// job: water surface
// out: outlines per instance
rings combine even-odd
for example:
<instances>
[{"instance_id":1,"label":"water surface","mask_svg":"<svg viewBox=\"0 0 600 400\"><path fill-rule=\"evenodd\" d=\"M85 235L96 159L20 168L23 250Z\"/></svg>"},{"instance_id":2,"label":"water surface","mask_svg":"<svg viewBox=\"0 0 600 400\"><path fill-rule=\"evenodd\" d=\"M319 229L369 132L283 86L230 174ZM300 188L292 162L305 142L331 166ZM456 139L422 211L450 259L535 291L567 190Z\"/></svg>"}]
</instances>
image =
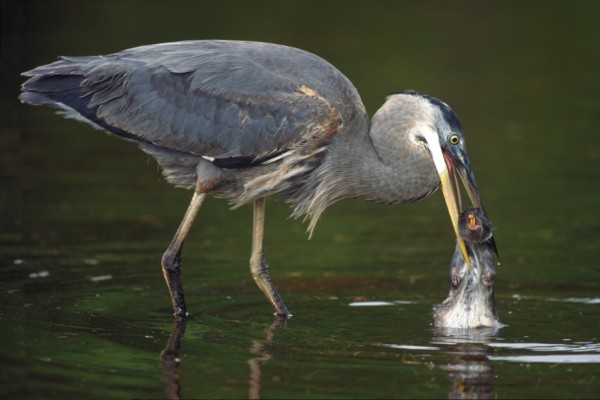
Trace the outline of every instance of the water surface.
<instances>
[{"instance_id":1,"label":"water surface","mask_svg":"<svg viewBox=\"0 0 600 400\"><path fill-rule=\"evenodd\" d=\"M347 2L188 2L103 2L76 7L69 1L4 2L3 14L16 17L3 25L0 157L0 351L0 394L6 398L255 398L596 398L600 392L600 288L598 207L600 71L598 5L594 1L505 3L378 2L350 7ZM63 55L104 54L147 43L204 38L229 38L278 42L307 49L331 61L355 83L371 115L391 92L411 88L440 97L454 108L463 123L471 159L486 207L495 226L502 264L497 271L496 293L500 318L507 326L497 331L433 331L430 310L447 296L448 268L455 242L441 194L412 205L386 206L346 200L327 209L309 242L303 222L289 219L290 209L273 199L267 203L266 249L274 280L295 317L280 324L249 274L251 207L231 211L223 201L208 199L184 248L184 281L191 317L185 327L173 323L167 291L160 270L160 261L192 194L170 187L161 177L155 163L132 145L56 115L52 110L18 105L19 73Z\"/></svg>"}]
</instances>

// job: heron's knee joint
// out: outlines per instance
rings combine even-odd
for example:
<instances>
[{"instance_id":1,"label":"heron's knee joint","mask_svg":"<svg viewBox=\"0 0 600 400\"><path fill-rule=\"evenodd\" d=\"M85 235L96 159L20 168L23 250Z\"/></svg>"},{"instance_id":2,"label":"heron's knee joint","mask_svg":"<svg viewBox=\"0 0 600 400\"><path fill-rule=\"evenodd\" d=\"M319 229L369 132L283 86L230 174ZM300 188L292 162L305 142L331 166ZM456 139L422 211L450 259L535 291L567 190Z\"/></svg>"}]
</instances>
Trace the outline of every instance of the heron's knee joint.
<instances>
[{"instance_id":1,"label":"heron's knee joint","mask_svg":"<svg viewBox=\"0 0 600 400\"><path fill-rule=\"evenodd\" d=\"M261 263L256 265L251 265L251 271L252 277L256 280L263 280L265 279L270 280L269 266L265 263Z\"/></svg>"},{"instance_id":2,"label":"heron's knee joint","mask_svg":"<svg viewBox=\"0 0 600 400\"><path fill-rule=\"evenodd\" d=\"M177 271L178 272L181 268L181 258L179 253L174 253L170 251L166 251L162 257L162 265L163 269L167 272L173 272Z\"/></svg>"}]
</instances>

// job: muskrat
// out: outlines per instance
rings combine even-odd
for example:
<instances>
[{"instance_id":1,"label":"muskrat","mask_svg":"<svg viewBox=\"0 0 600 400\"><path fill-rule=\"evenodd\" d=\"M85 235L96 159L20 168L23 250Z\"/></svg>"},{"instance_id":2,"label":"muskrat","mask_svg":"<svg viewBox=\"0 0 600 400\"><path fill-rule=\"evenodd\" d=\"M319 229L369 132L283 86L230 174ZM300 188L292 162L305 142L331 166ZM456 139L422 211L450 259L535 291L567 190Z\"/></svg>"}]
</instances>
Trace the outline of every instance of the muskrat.
<instances>
[{"instance_id":1,"label":"muskrat","mask_svg":"<svg viewBox=\"0 0 600 400\"><path fill-rule=\"evenodd\" d=\"M451 285L448 297L439 305L434 308L433 316L435 327L460 328L491 327L499 327L503 325L498 318L495 301L494 284L496 274L494 257L495 251L492 233L493 227L483 211L477 208L469 208L459 215L459 233L465 242L471 265L467 264L457 243L455 251L450 264L450 275Z\"/></svg>"}]
</instances>

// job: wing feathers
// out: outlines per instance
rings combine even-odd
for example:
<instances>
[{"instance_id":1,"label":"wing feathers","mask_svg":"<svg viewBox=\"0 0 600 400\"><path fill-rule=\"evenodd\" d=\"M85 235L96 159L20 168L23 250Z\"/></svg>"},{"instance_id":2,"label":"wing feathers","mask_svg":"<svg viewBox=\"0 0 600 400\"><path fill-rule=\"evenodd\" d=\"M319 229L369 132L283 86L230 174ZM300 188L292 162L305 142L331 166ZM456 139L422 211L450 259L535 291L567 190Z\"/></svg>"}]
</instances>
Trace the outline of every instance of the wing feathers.
<instances>
[{"instance_id":1,"label":"wing feathers","mask_svg":"<svg viewBox=\"0 0 600 400\"><path fill-rule=\"evenodd\" d=\"M344 76L324 61L309 53L282 46L245 42L198 41L145 46L102 57L64 57L56 62L24 73L32 78L23 85L22 101L36 104L63 104L110 131L169 149L199 156L222 158L249 157L254 160L278 155L316 135L325 140L340 126L345 98L356 92Z\"/></svg>"}]
</instances>

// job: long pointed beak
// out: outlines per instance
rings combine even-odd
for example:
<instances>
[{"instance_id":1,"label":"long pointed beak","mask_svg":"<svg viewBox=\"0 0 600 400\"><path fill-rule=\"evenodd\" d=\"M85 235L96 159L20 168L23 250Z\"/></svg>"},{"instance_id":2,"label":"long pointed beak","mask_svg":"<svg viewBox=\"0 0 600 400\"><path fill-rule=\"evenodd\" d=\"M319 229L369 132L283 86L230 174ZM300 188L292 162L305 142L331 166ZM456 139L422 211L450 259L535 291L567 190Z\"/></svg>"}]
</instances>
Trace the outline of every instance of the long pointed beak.
<instances>
[{"instance_id":1,"label":"long pointed beak","mask_svg":"<svg viewBox=\"0 0 600 400\"><path fill-rule=\"evenodd\" d=\"M429 149L432 155L434 163L440 179L443 194L457 240L459 247L468 266L471 265L466 246L459 232L458 225L459 208L457 204L452 182L450 178L450 172L454 172L454 164L448 165L440 144L437 133L432 131L424 132L424 136L428 144ZM475 186L474 194L478 193Z\"/></svg>"},{"instance_id":2,"label":"long pointed beak","mask_svg":"<svg viewBox=\"0 0 600 400\"><path fill-rule=\"evenodd\" d=\"M485 213L481 200L474 175L470 166L470 163L466 153L463 149L459 148L453 151L447 151L445 159L448 164L451 164L450 168L455 168L459 173L461 179L471 201L474 206L481 209Z\"/></svg>"},{"instance_id":3,"label":"long pointed beak","mask_svg":"<svg viewBox=\"0 0 600 400\"><path fill-rule=\"evenodd\" d=\"M458 228L459 207L456 202L456 198L454 193L449 171L447 169L440 174L440 180L443 194L450 216L457 240L458 245L459 245L464 258L469 266L471 265L470 261L464 241L460 235Z\"/></svg>"},{"instance_id":4,"label":"long pointed beak","mask_svg":"<svg viewBox=\"0 0 600 400\"><path fill-rule=\"evenodd\" d=\"M458 171L464 186L473 205L480 209L486 215L487 215L480 196L472 169L471 169L468 157L463 148L457 148L459 150L447 153L446 161L455 164L453 165ZM500 260L494 237L492 235L491 242L495 254L498 261Z\"/></svg>"}]
</instances>

